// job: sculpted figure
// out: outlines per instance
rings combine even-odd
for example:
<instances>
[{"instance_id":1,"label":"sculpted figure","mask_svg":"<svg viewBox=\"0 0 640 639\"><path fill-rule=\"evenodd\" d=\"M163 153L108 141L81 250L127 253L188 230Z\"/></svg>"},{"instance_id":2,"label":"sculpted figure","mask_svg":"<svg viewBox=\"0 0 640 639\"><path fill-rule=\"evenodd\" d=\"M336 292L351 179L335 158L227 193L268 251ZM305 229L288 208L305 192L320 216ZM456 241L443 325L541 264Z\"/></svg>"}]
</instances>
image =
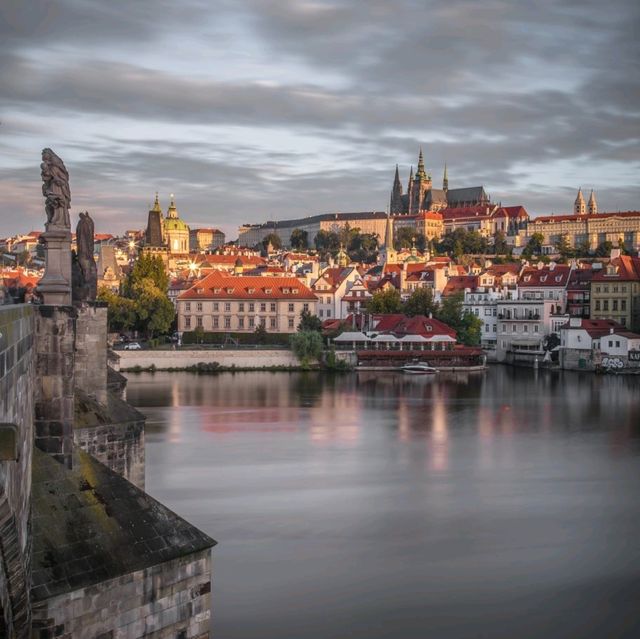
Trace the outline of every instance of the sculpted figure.
<instances>
[{"instance_id":1,"label":"sculpted figure","mask_svg":"<svg viewBox=\"0 0 640 639\"><path fill-rule=\"evenodd\" d=\"M72 297L74 301L95 301L97 293L97 269L94 257L94 224L88 212L81 212L79 221L76 228L76 237L77 251L72 254Z\"/></svg>"},{"instance_id":2,"label":"sculpted figure","mask_svg":"<svg viewBox=\"0 0 640 639\"><path fill-rule=\"evenodd\" d=\"M49 148L45 148L42 152L41 175L43 183L42 192L45 199L45 208L47 216L47 223L54 226L70 229L69 209L71 201L70 197L69 176L63 161Z\"/></svg>"}]
</instances>

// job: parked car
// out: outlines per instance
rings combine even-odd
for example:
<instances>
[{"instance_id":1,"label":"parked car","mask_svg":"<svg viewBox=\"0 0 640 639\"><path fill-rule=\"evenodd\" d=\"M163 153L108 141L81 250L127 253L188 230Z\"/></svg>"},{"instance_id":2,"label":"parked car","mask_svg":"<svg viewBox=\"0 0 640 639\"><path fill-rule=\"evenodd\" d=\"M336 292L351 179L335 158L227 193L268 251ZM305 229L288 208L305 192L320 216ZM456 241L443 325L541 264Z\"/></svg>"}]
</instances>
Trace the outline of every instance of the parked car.
<instances>
[{"instance_id":1,"label":"parked car","mask_svg":"<svg viewBox=\"0 0 640 639\"><path fill-rule=\"evenodd\" d=\"M140 350L142 349L141 345L137 342L132 342L125 344L124 349L125 350Z\"/></svg>"}]
</instances>

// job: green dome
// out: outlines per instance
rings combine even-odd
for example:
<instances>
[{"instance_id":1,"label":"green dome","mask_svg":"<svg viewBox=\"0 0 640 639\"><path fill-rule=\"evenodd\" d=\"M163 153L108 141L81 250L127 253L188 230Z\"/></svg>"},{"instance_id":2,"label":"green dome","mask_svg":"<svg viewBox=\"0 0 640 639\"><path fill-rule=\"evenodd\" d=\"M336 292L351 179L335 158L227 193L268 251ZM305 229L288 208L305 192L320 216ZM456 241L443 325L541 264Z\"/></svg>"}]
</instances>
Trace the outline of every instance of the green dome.
<instances>
[{"instance_id":1,"label":"green dome","mask_svg":"<svg viewBox=\"0 0 640 639\"><path fill-rule=\"evenodd\" d=\"M171 217L165 219L164 224L164 231L189 231L187 224L177 217Z\"/></svg>"}]
</instances>

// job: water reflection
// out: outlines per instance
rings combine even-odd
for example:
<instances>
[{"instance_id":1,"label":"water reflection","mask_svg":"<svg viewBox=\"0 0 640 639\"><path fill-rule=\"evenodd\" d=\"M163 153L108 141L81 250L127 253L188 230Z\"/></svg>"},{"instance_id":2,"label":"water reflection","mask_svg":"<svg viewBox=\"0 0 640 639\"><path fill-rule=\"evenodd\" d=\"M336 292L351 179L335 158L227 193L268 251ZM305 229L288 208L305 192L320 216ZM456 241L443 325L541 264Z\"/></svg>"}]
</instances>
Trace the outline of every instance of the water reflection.
<instances>
[{"instance_id":1,"label":"water reflection","mask_svg":"<svg viewBox=\"0 0 640 639\"><path fill-rule=\"evenodd\" d=\"M128 399L147 414L147 486L151 493L221 541L215 552L214 635L232 639L241 637L370 638L385 637L624 637L637 618L635 593L640 592L640 471L640 385L637 379L496 368L486 374L421 377L362 372L349 375L258 373L203 375L157 373L130 376Z\"/></svg>"}]
</instances>

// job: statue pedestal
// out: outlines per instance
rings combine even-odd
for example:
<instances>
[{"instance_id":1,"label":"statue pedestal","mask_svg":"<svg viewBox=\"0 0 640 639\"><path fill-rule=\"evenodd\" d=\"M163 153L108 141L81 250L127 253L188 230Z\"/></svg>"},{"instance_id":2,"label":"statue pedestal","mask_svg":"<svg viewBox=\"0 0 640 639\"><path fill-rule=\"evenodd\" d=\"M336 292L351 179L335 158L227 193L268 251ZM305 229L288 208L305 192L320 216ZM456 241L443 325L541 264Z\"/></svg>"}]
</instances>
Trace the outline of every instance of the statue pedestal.
<instances>
[{"instance_id":1,"label":"statue pedestal","mask_svg":"<svg viewBox=\"0 0 640 639\"><path fill-rule=\"evenodd\" d=\"M40 237L45 246L46 263L45 272L37 287L37 291L42 295L44 305L67 306L71 305L71 231L67 228L47 225L47 229Z\"/></svg>"}]
</instances>

